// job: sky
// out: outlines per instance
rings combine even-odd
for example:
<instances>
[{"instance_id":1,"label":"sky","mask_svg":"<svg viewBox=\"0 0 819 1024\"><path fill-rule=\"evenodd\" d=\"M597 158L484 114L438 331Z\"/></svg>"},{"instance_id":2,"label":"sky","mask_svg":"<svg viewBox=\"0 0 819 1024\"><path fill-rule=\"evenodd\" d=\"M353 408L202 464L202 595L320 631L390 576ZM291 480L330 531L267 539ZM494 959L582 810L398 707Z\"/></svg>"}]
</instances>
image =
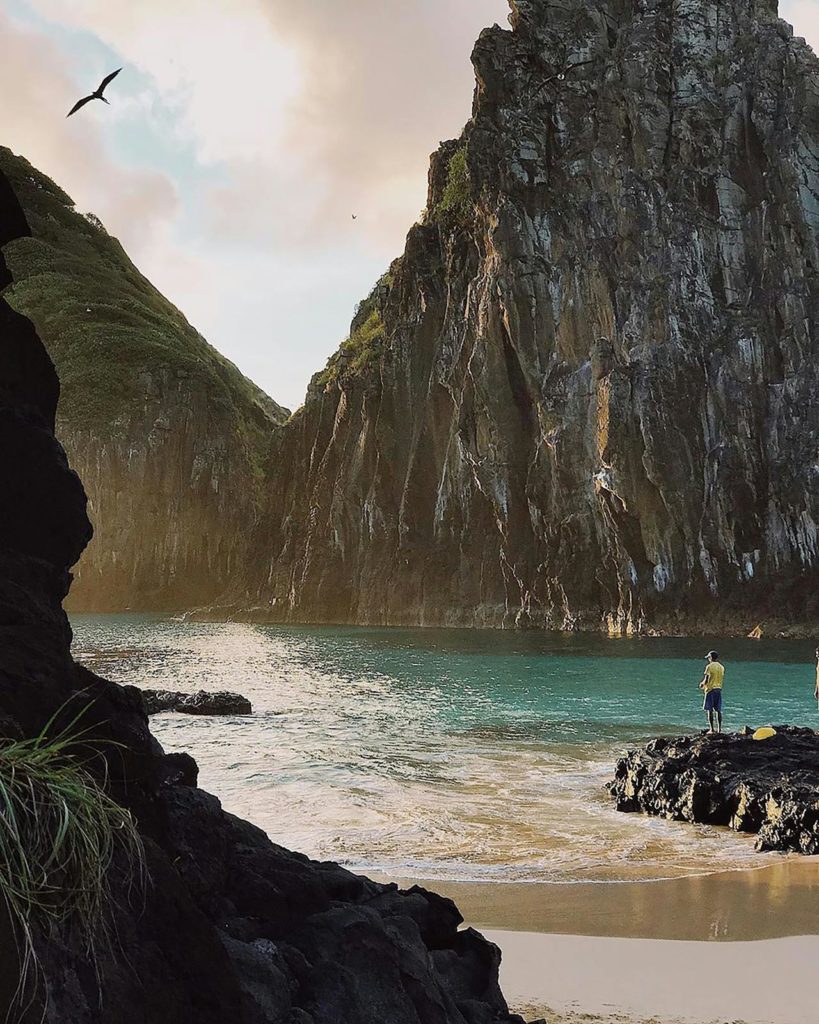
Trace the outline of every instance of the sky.
<instances>
[{"instance_id":1,"label":"sky","mask_svg":"<svg viewBox=\"0 0 819 1024\"><path fill-rule=\"evenodd\" d=\"M470 113L474 81L469 54L482 27L507 21L507 0L183 0L0 0L0 142L26 157L73 197L79 210L97 214L139 267L205 337L277 401L295 410L302 402L307 383L347 334L355 307L403 248L406 232L424 208L429 155L442 140L457 136ZM782 0L779 13L819 49L819 0ZM123 71L106 92L111 104L91 103L69 120L64 115L76 99L93 90L105 74L122 65Z\"/></svg>"}]
</instances>

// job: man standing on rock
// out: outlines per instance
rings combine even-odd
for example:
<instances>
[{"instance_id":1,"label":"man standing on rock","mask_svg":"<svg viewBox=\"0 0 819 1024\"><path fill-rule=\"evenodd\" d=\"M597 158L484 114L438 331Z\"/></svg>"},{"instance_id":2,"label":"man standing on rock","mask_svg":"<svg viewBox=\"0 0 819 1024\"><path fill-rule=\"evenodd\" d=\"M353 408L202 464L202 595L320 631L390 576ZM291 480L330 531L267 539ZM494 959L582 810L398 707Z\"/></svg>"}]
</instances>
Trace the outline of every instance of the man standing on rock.
<instances>
[{"instance_id":1,"label":"man standing on rock","mask_svg":"<svg viewBox=\"0 0 819 1024\"><path fill-rule=\"evenodd\" d=\"M722 690L725 670L723 665L718 661L718 653L712 650L706 656L707 663L702 681L698 687L704 691L704 701L703 708L708 717L710 733L722 733Z\"/></svg>"}]
</instances>

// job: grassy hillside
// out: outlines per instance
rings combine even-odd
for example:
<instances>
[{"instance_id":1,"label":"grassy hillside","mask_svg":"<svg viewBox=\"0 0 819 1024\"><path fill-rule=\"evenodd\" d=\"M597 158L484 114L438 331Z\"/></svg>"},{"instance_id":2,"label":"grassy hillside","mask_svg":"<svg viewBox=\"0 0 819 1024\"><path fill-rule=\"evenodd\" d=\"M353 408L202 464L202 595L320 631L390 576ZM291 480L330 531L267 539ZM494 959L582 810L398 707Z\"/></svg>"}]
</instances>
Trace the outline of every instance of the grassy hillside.
<instances>
[{"instance_id":1,"label":"grassy hillside","mask_svg":"<svg viewBox=\"0 0 819 1024\"><path fill-rule=\"evenodd\" d=\"M57 367L62 384L61 419L76 429L110 428L123 421L135 402L141 401L144 387L139 375L143 367L153 371L161 367L196 378L209 387L211 400L249 425L283 421L288 414L202 338L180 313L135 267L118 241L107 233L96 217L79 213L68 195L24 159L0 146L0 168L8 176L26 212L33 237L19 240L7 248L6 257L16 282L6 294L12 305L34 321Z\"/></svg>"}]
</instances>

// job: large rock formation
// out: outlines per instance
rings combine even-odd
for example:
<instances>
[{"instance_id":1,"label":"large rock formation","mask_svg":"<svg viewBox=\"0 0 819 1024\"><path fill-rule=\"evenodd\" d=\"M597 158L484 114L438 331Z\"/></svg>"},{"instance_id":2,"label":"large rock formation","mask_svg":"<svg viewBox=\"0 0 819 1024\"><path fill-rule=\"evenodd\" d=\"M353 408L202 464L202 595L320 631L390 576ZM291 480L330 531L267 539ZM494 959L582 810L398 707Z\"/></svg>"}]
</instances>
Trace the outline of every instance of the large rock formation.
<instances>
[{"instance_id":1,"label":"large rock formation","mask_svg":"<svg viewBox=\"0 0 819 1024\"><path fill-rule=\"evenodd\" d=\"M272 429L288 415L210 346L134 267L120 246L93 217L80 215L64 191L22 159L0 146L0 169L11 183L29 222L31 233L8 242L4 256L15 277L5 296L11 306L33 319L60 376L62 391L56 432L87 486L97 541L81 560L70 606L105 611L125 608L178 609L212 601L227 585L237 567L247 564L247 542L257 517L262 493L262 472Z\"/></svg>"},{"instance_id":2,"label":"large rock formation","mask_svg":"<svg viewBox=\"0 0 819 1024\"><path fill-rule=\"evenodd\" d=\"M66 386L58 428L89 487L99 540L81 566L75 601L85 607L196 607L281 620L526 626L630 632L655 628L672 631L812 628L818 611L819 397L816 323L819 207L819 62L778 16L774 0L512 0L512 30L486 29L473 52L477 78L473 117L459 140L446 143L432 159L427 214L409 233L406 249L361 307L348 340L312 383L303 409L288 421L216 354L135 271L112 238L77 214L57 187L5 151L0 156L32 221L35 236L7 246L7 259L20 278L7 295L40 326Z\"/></svg>"},{"instance_id":3,"label":"large rock formation","mask_svg":"<svg viewBox=\"0 0 819 1024\"><path fill-rule=\"evenodd\" d=\"M433 158L426 218L410 230L406 250L361 308L349 340L312 384L304 408L277 435L269 473L268 507L249 574L221 603L289 620L601 628L623 633L644 629L748 628L760 620L809 624L819 610L817 531L819 488L819 343L817 336L819 193L819 61L778 17L774 0L512 0L512 30L486 29L473 52L477 79L473 116L460 140L445 144Z\"/></svg>"},{"instance_id":4,"label":"large rock formation","mask_svg":"<svg viewBox=\"0 0 819 1024\"><path fill-rule=\"evenodd\" d=\"M85 495L52 432L59 387L54 368L31 322L0 300L0 737L38 735L57 711L56 730L83 706L83 755L135 816L145 844L147 883L135 891L115 882L112 941L97 943L95 964L71 923L36 936L48 998L14 1009L11 1018L55 1024L334 1024L513 1024L498 986L499 951L472 930L459 930L461 919L453 903L418 889L405 893L351 874L333 864L317 864L275 845L257 828L222 812L218 800L196 787L196 763L185 754L165 755L150 733L140 692L108 683L73 663L69 650L71 632L61 604L70 584L69 570L90 538ZM28 226L8 179L0 171L0 243L18 244L28 237ZM15 948L5 911L0 912L0 1014L4 1019L15 989ZM10 282L10 269L0 259L0 287Z\"/></svg>"},{"instance_id":5,"label":"large rock formation","mask_svg":"<svg viewBox=\"0 0 819 1024\"><path fill-rule=\"evenodd\" d=\"M618 761L614 780L608 785L618 810L629 812L639 811L669 819L725 826L741 832L758 833L757 849L791 851L809 855L819 854L819 734L810 729L780 726L773 737L760 741L754 740L750 729L741 734L703 735L651 741L645 748L630 751Z\"/></svg>"}]
</instances>

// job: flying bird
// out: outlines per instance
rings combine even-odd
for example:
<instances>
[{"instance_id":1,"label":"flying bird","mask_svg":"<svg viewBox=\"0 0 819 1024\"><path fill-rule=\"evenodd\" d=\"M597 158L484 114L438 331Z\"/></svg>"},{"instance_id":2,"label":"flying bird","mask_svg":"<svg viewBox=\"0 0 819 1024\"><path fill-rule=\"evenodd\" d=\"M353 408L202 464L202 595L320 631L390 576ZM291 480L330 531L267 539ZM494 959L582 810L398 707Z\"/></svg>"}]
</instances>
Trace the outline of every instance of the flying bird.
<instances>
[{"instance_id":1,"label":"flying bird","mask_svg":"<svg viewBox=\"0 0 819 1024\"><path fill-rule=\"evenodd\" d=\"M352 218L353 220L357 220L357 215L353 214L352 213Z\"/></svg>"},{"instance_id":2,"label":"flying bird","mask_svg":"<svg viewBox=\"0 0 819 1024\"><path fill-rule=\"evenodd\" d=\"M104 97L103 93L108 84L119 74L122 68L116 70L104 78L96 90L91 94L79 100L72 108L66 116L69 117L89 102L95 99L99 99L106 103L110 102Z\"/></svg>"}]
</instances>

